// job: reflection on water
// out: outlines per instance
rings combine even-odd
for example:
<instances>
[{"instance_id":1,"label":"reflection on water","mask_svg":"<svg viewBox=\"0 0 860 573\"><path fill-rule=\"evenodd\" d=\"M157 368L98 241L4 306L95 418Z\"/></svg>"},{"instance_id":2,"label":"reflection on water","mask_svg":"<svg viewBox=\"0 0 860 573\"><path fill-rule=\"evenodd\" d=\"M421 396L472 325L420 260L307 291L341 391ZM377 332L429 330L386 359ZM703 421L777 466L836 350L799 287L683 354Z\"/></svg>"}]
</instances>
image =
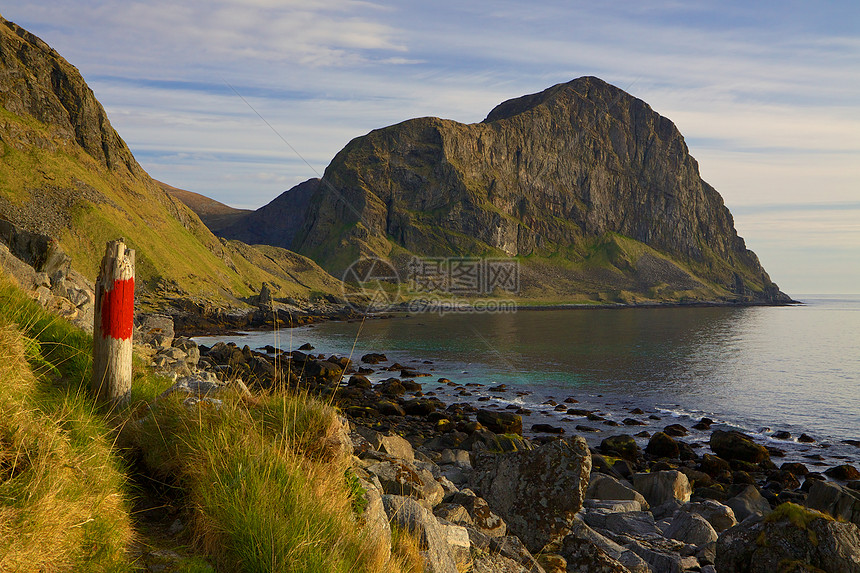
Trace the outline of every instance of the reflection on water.
<instances>
[{"instance_id":1,"label":"reflection on water","mask_svg":"<svg viewBox=\"0 0 860 573\"><path fill-rule=\"evenodd\" d=\"M860 438L860 301L851 298L842 300L815 300L802 307L770 308L682 308L606 310L526 311L510 314L417 315L406 318L347 323L330 323L280 333L279 346L290 349L309 341L321 352L349 353L355 344L354 356L380 351L402 362L412 359L433 360L434 373L461 382L504 383L529 389L540 395L575 396L602 394L633 404L675 406L688 411L703 412L750 427L764 425L840 438ZM256 333L247 341L252 347L272 343L271 333Z\"/></svg>"}]
</instances>

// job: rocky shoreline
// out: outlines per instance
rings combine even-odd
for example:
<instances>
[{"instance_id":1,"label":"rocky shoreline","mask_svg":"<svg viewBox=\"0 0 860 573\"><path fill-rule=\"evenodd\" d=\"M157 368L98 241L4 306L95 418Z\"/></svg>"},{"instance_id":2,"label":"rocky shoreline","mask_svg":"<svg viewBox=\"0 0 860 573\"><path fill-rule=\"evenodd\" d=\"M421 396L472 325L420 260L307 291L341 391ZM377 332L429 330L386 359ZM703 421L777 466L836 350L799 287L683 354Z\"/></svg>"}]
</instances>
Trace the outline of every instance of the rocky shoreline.
<instances>
[{"instance_id":1,"label":"rocky shoreline","mask_svg":"<svg viewBox=\"0 0 860 573\"><path fill-rule=\"evenodd\" d=\"M614 423L589 447L587 423L577 424L578 435L569 436L552 423L525 423L531 414L510 406L490 408L490 396L504 395L506 388L483 388L475 383L459 384L443 378L427 385L415 381L428 377L429 364L397 364L380 353L367 354L354 362L343 356L313 354L310 345L288 353L272 347L255 350L221 342L206 348L187 338L174 338L167 322L143 321L135 337L148 347L154 366L177 376L179 389L215 400L228 381L251 393L283 386L305 391L338 408L346 417L354 471L365 494L365 523L383 533L393 520L420 536L429 571L544 571L557 573L565 571L776 571L786 562L798 563L794 570L860 571L860 472L849 462L825 468L793 461L778 464L780 452L738 431L712 429L712 420L703 419L688 427L642 410L629 412L628 420ZM543 406L571 417L580 416L594 426L614 421L596 412L578 408L577 398L570 397ZM710 432L706 444L685 439L693 431Z\"/></svg>"}]
</instances>

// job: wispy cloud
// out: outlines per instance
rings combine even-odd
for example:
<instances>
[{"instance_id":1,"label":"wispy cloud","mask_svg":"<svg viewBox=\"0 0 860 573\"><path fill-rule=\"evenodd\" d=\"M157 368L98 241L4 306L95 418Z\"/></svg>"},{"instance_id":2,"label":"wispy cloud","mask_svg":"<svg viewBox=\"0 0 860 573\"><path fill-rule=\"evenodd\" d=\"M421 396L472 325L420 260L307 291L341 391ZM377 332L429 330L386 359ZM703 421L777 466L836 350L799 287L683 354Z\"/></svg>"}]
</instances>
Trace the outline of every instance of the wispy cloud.
<instances>
[{"instance_id":1,"label":"wispy cloud","mask_svg":"<svg viewBox=\"0 0 860 573\"><path fill-rule=\"evenodd\" d=\"M346 142L375 128L418 116L435 115L466 122L480 121L498 102L584 75L596 75L629 90L676 123L698 161L704 178L718 189L735 212L739 229L776 279L802 265L819 265L801 248L791 261L777 254L778 246L806 241L823 249L828 237L840 245L858 245L847 215L812 205L857 203L860 181L860 4L845 0L824 4L761 2L617 2L606 4L566 0L454 2L450 0L392 3L346 0L189 0L179 3L162 0L30 0L7 7L3 15L41 36L81 70L108 111L111 120L146 169L158 178L244 208L260 206L293 184L319 173ZM228 81L312 164L312 170L294 155L226 85Z\"/></svg>"}]
</instances>

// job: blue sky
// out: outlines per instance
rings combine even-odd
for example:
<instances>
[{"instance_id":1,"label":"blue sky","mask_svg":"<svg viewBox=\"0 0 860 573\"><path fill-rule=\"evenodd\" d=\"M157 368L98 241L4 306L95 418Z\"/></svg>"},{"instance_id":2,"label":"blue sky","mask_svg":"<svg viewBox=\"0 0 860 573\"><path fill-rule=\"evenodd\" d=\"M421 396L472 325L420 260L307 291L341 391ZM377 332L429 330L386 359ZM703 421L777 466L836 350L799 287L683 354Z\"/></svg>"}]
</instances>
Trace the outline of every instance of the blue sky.
<instances>
[{"instance_id":1,"label":"blue sky","mask_svg":"<svg viewBox=\"0 0 860 573\"><path fill-rule=\"evenodd\" d=\"M678 125L705 179L723 195L739 231L778 284L788 293L860 293L860 2L632 2L596 3L556 1L406 2L274 0L116 0L29 0L1 8L2 15L37 34L78 67L141 164L158 179L238 207L257 208L298 182L322 173L330 160L349 140L375 128L420 116L438 116L468 123L480 121L499 102L584 75L596 75L638 96ZM289 146L265 124L236 92L269 122Z\"/></svg>"}]
</instances>

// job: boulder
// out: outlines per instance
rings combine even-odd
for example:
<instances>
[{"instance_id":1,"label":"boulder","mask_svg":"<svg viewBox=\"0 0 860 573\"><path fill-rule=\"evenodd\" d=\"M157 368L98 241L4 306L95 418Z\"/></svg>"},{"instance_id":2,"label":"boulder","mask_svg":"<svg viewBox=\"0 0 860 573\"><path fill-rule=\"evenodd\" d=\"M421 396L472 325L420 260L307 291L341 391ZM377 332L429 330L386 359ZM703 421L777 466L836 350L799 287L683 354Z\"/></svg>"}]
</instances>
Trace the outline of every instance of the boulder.
<instances>
[{"instance_id":1,"label":"boulder","mask_svg":"<svg viewBox=\"0 0 860 573\"><path fill-rule=\"evenodd\" d=\"M597 473L593 473L590 477L590 482L586 491L586 498L590 499L605 500L634 500L638 502L641 508L645 510L649 509L649 505L645 498L640 493L624 484L620 481L609 475Z\"/></svg>"},{"instance_id":2,"label":"boulder","mask_svg":"<svg viewBox=\"0 0 860 573\"><path fill-rule=\"evenodd\" d=\"M489 553L491 554L482 554L474 560L473 565L472 573L529 573L527 569L517 562L511 559L498 554Z\"/></svg>"},{"instance_id":3,"label":"boulder","mask_svg":"<svg viewBox=\"0 0 860 573\"><path fill-rule=\"evenodd\" d=\"M383 506L381 492L373 483L363 480L359 478L359 483L362 487L365 504L364 510L360 517L360 521L366 530L371 541L378 540L382 542L385 547L385 553L390 556L391 544L391 531L387 515Z\"/></svg>"},{"instance_id":4,"label":"boulder","mask_svg":"<svg viewBox=\"0 0 860 573\"><path fill-rule=\"evenodd\" d=\"M562 540L558 552L567 560L567 571L579 573L652 573L651 569L646 562L632 551L607 538L593 530L580 520L575 520L568 535Z\"/></svg>"},{"instance_id":5,"label":"boulder","mask_svg":"<svg viewBox=\"0 0 860 573\"><path fill-rule=\"evenodd\" d=\"M379 480L385 493L392 495L411 497L424 502L431 508L441 502L444 495L443 487L435 480L430 472L426 470L419 470L400 460L392 460L375 463L365 468L367 472L376 476Z\"/></svg>"},{"instance_id":6,"label":"boulder","mask_svg":"<svg viewBox=\"0 0 860 573\"><path fill-rule=\"evenodd\" d=\"M655 457L662 458L670 458L675 459L679 457L680 450L678 444L674 438L663 432L656 432L650 439L646 447L645 452Z\"/></svg>"},{"instance_id":7,"label":"boulder","mask_svg":"<svg viewBox=\"0 0 860 573\"><path fill-rule=\"evenodd\" d=\"M576 513L582 506L591 468L591 458L588 446L583 437L575 436L565 440L555 440L532 450L493 455L478 453L471 481L487 500L491 508L504 519L512 533L520 537L530 551L539 551L548 543L564 537Z\"/></svg>"},{"instance_id":8,"label":"boulder","mask_svg":"<svg viewBox=\"0 0 860 573\"><path fill-rule=\"evenodd\" d=\"M410 498L396 495L383 495L381 499L390 524L408 531L417 537L425 563L425 570L429 573L459 573L446 533L431 512Z\"/></svg>"},{"instance_id":9,"label":"boulder","mask_svg":"<svg viewBox=\"0 0 860 573\"><path fill-rule=\"evenodd\" d=\"M810 489L806 502L808 507L827 513L835 518L844 520L860 526L860 492L835 483L822 481L814 481Z\"/></svg>"},{"instance_id":10,"label":"boulder","mask_svg":"<svg viewBox=\"0 0 860 573\"><path fill-rule=\"evenodd\" d=\"M726 460L736 460L756 464L770 459L768 450L763 446L754 442L752 437L737 431L729 431L715 430L711 435L709 445L716 455Z\"/></svg>"},{"instance_id":11,"label":"boulder","mask_svg":"<svg viewBox=\"0 0 860 573\"><path fill-rule=\"evenodd\" d=\"M476 417L478 422L493 432L499 434L517 434L522 435L522 416L510 412L479 409Z\"/></svg>"},{"instance_id":12,"label":"boulder","mask_svg":"<svg viewBox=\"0 0 860 573\"><path fill-rule=\"evenodd\" d=\"M719 533L737 524L737 520L731 507L713 500L706 500L701 502L687 503L680 509L685 512L698 514L708 521L717 533Z\"/></svg>"},{"instance_id":13,"label":"boulder","mask_svg":"<svg viewBox=\"0 0 860 573\"><path fill-rule=\"evenodd\" d=\"M170 348L172 344L175 335L174 326L174 321L170 316L154 314L152 315L144 315L139 318L140 323L136 328L134 335L135 342L145 343L155 347Z\"/></svg>"},{"instance_id":14,"label":"boulder","mask_svg":"<svg viewBox=\"0 0 860 573\"><path fill-rule=\"evenodd\" d=\"M853 466L849 464L842 464L825 470L825 475L837 480L845 481L860 480L860 472Z\"/></svg>"},{"instance_id":15,"label":"boulder","mask_svg":"<svg viewBox=\"0 0 860 573\"><path fill-rule=\"evenodd\" d=\"M641 456L641 450L637 444L633 436L622 434L623 435L612 436L604 439L600 445L600 451L605 454L616 454L617 456L627 460L634 461Z\"/></svg>"},{"instance_id":16,"label":"boulder","mask_svg":"<svg viewBox=\"0 0 860 573\"><path fill-rule=\"evenodd\" d=\"M487 502L482 498L477 496L470 490L468 489L446 496L445 500L446 504L456 504L462 506L467 513L469 518L468 522L482 533L492 538L505 536L507 532L507 526L504 520L491 510Z\"/></svg>"},{"instance_id":17,"label":"boulder","mask_svg":"<svg viewBox=\"0 0 860 573\"><path fill-rule=\"evenodd\" d=\"M545 573L544 569L526 548L518 537L514 536L504 536L490 539L490 550L519 563L530 573Z\"/></svg>"},{"instance_id":18,"label":"boulder","mask_svg":"<svg viewBox=\"0 0 860 573\"><path fill-rule=\"evenodd\" d=\"M770 503L762 496L754 485L748 485L742 492L734 497L729 499L726 503L733 511L737 519L742 522L752 515L764 516L771 512Z\"/></svg>"},{"instance_id":19,"label":"boulder","mask_svg":"<svg viewBox=\"0 0 860 573\"><path fill-rule=\"evenodd\" d=\"M451 555L459 572L463 572L471 570L473 565L471 551L471 544L468 532L466 528L458 525L449 523L439 520L444 536L451 550Z\"/></svg>"},{"instance_id":20,"label":"boulder","mask_svg":"<svg viewBox=\"0 0 860 573\"><path fill-rule=\"evenodd\" d=\"M684 474L676 470L667 470L648 473L638 473L633 475L633 481L634 489L642 494L651 507L659 506L671 500L675 500L684 503L689 501L692 491L689 481Z\"/></svg>"},{"instance_id":21,"label":"boulder","mask_svg":"<svg viewBox=\"0 0 860 573\"><path fill-rule=\"evenodd\" d=\"M679 511L674 516L669 527L665 532L665 536L692 545L699 547L718 540L718 534L708 521L699 514Z\"/></svg>"},{"instance_id":22,"label":"boulder","mask_svg":"<svg viewBox=\"0 0 860 573\"><path fill-rule=\"evenodd\" d=\"M829 573L855 573L860 571L860 529L852 523L837 522L820 513L786 502L766 518L742 523L724 532L717 541L715 563L717 572L758 573L772 573L780 571L825 571Z\"/></svg>"},{"instance_id":23,"label":"boulder","mask_svg":"<svg viewBox=\"0 0 860 573\"><path fill-rule=\"evenodd\" d=\"M377 364L380 362L384 362L388 360L386 356L380 353L369 353L362 356L361 361L368 364Z\"/></svg>"}]
</instances>

